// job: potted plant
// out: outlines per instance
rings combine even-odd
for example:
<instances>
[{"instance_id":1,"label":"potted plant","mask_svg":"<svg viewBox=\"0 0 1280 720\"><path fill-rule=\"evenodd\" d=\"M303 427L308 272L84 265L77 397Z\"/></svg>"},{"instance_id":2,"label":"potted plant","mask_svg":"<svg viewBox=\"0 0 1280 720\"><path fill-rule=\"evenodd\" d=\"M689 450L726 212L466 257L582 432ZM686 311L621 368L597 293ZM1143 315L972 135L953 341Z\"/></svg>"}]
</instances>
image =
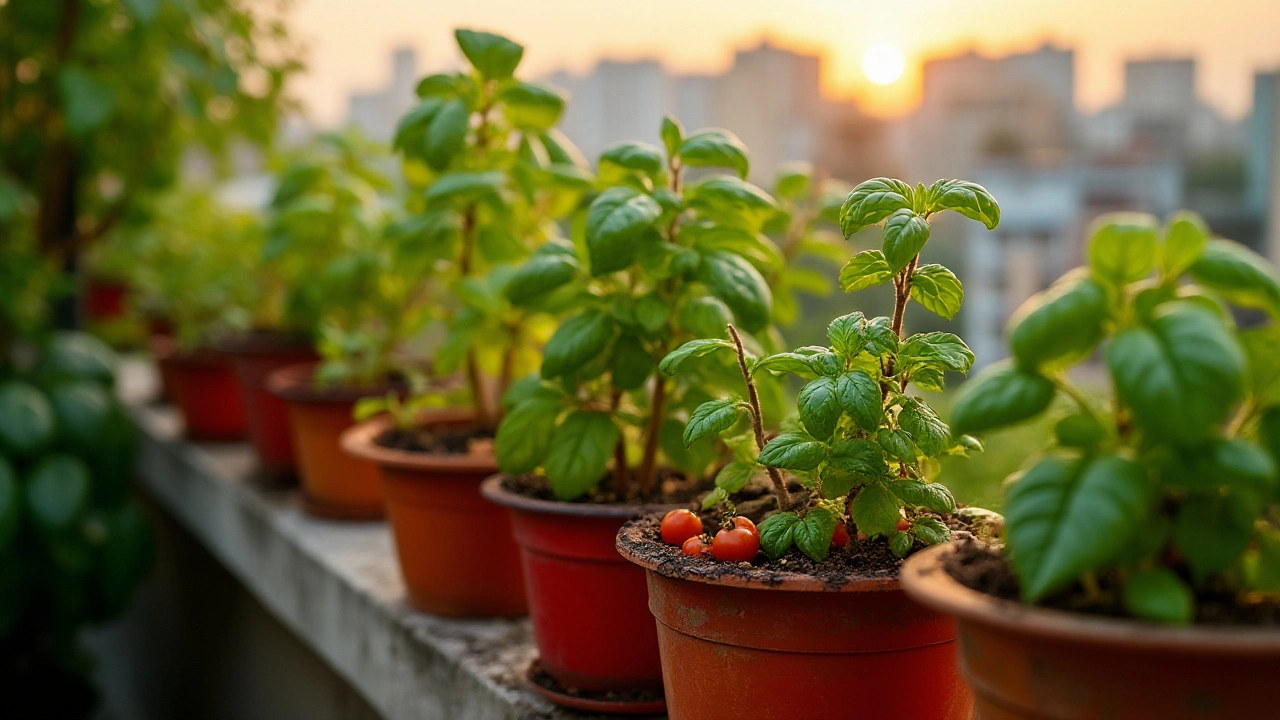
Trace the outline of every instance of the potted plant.
<instances>
[{"instance_id":1,"label":"potted plant","mask_svg":"<svg viewBox=\"0 0 1280 720\"><path fill-rule=\"evenodd\" d=\"M496 401L516 377L532 370L537 347L549 334L549 315L515 305L507 296L517 265L543 244L563 249L555 221L576 210L592 182L576 149L555 130L566 103L560 91L514 77L524 49L502 35L458 29L455 37L470 66L466 71L425 77L416 88L421 102L402 119L395 138L410 186L407 219L399 225L404 241L432 265L422 276L431 290L438 323L448 334L435 350L431 374L438 384L401 402L364 404L362 417L388 408L395 411L354 427L342 440L347 453L379 465L398 556L411 601L417 608L445 615L523 615L527 609L518 557L504 513L480 499L478 484L496 471L492 440L502 412ZM456 538L484 534L484 544L458 543ZM451 387L447 379L456 372L463 376L461 387Z\"/></svg>"},{"instance_id":2,"label":"potted plant","mask_svg":"<svg viewBox=\"0 0 1280 720\"><path fill-rule=\"evenodd\" d=\"M1271 265L1240 245L1211 237L1200 217L1180 212L1163 229L1147 214L1103 216L1092 229L1087 266L1071 273L1017 310L1008 335L1012 361L995 367L965 387L953 410L956 428L978 432L1010 426L1060 407L1051 445L1008 485L1004 551L948 545L914 557L903 573L907 591L919 602L959 618L965 667L976 692L978 713L1013 718L1157 717L1170 720L1210 717L1267 717L1274 714L1274 668L1280 660L1280 633L1273 628L1280 605L1280 540L1275 524L1280 415L1277 375L1280 341L1274 320L1280 313L1280 288ZM1076 388L1066 373L1100 349L1111 388L1104 398ZM1268 322L1238 330L1226 305L1265 311Z\"/></svg>"},{"instance_id":3,"label":"potted plant","mask_svg":"<svg viewBox=\"0 0 1280 720\"><path fill-rule=\"evenodd\" d=\"M691 414L683 435L688 444L723 435L733 458L716 473L716 487L703 502L703 509L721 508L700 518L685 510L630 522L617 536L620 554L648 571L650 608L657 620L667 701L672 718L813 716L845 702L856 702L860 712L876 718L969 718L970 697L955 665L954 624L906 600L896 579L901 559L918 547L946 541L954 528L966 525L948 488L937 482L935 458L976 447L971 437L955 435L925 401L907 389L942 390L946 372L966 373L975 358L961 339L949 333L904 334L904 314L911 299L947 319L956 315L962 298L961 282L944 266L919 263L934 214L951 209L995 228L1000 209L984 188L966 181L944 180L925 188L883 178L862 183L849 194L839 214L845 236L883 222L882 249L857 253L841 273L841 284L849 292L892 280L896 299L892 317L867 318L857 311L835 319L828 327L830 345L756 357L730 325L730 339L697 339L678 348L662 361L661 371L671 375L699 356L726 355L733 359L742 385L736 394L709 399ZM768 372L795 373L808 381L798 395L798 419L785 422L781 433L767 437L755 380ZM730 497L764 482L772 498L735 504Z\"/></svg>"},{"instance_id":4,"label":"potted plant","mask_svg":"<svg viewBox=\"0 0 1280 720\"><path fill-rule=\"evenodd\" d=\"M508 393L509 411L495 439L498 464L505 474L485 482L485 496L510 509L517 541L521 546L540 661L535 686L552 700L584 709L652 712L662 707L657 636L646 615L643 573L617 555L612 542L623 522L636 516L689 501L704 488L702 480L718 455L711 440L689 446L680 441L681 418L700 403L733 366L717 357L699 364L697 377L672 381L657 372L658 360L686 339L722 333L731 321L765 338L771 325L771 292L764 276L746 257L760 255L769 245L761 231L779 208L769 193L745 181L749 166L746 147L730 132L711 128L689 134L669 115L660 127L664 149L633 141L605 149L598 164L603 190L591 203L579 242L543 246L508 285L508 295L522 304L572 307L545 347L540 375Z\"/></svg>"}]
</instances>

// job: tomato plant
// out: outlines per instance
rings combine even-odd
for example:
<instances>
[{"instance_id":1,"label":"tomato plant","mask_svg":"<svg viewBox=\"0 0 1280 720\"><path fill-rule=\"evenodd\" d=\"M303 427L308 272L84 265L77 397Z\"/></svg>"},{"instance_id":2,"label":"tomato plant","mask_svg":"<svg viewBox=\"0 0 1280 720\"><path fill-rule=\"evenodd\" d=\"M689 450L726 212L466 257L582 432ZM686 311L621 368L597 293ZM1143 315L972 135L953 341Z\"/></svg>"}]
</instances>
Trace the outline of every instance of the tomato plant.
<instances>
[{"instance_id":1,"label":"tomato plant","mask_svg":"<svg viewBox=\"0 0 1280 720\"><path fill-rule=\"evenodd\" d=\"M1280 593L1280 534L1274 523L1280 436L1280 288L1274 268L1243 245L1212 237L1201 217L1183 211L1161 226L1153 216L1129 213L1104 216L1091 228L1087 267L1073 271L1017 310L1007 337L1012 360L994 366L963 388L954 408L953 425L959 431L980 432L1016 424L1045 414L1058 398L1067 406L1056 423L1052 446L1013 481L1006 498L1006 543L1026 600L1036 602L1079 581L1096 591L1100 573L1119 574L1124 605L1133 616L1168 622L1189 622L1195 615L1195 589L1220 580L1234 588L1262 593ZM1074 386L1066 371L1101 350L1111 390L1103 399ZM1268 320L1250 329L1236 328L1229 306L1261 311Z\"/></svg>"}]
</instances>

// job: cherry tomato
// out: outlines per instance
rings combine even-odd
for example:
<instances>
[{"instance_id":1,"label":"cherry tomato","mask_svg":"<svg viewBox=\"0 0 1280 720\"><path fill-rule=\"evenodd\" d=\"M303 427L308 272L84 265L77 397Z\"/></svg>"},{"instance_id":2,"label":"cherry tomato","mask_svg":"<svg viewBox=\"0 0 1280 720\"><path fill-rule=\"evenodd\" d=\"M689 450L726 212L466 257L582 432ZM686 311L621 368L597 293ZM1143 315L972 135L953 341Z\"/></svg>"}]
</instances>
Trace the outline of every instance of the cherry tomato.
<instances>
[{"instance_id":1,"label":"cherry tomato","mask_svg":"<svg viewBox=\"0 0 1280 720\"><path fill-rule=\"evenodd\" d=\"M901 532L905 532L909 530L912 524L905 518L901 518L897 524L897 530Z\"/></svg>"},{"instance_id":2,"label":"cherry tomato","mask_svg":"<svg viewBox=\"0 0 1280 720\"><path fill-rule=\"evenodd\" d=\"M681 546L681 550L684 555L693 556L698 556L710 554L712 547L703 535L696 535L685 540Z\"/></svg>"},{"instance_id":3,"label":"cherry tomato","mask_svg":"<svg viewBox=\"0 0 1280 720\"><path fill-rule=\"evenodd\" d=\"M686 540L703 532L703 526L699 517L688 509L677 509L669 512L665 515L661 523L661 537L665 543L673 545L682 545Z\"/></svg>"},{"instance_id":4,"label":"cherry tomato","mask_svg":"<svg viewBox=\"0 0 1280 720\"><path fill-rule=\"evenodd\" d=\"M759 549L759 537L747 529L740 526L730 530L721 529L712 540L711 551L716 560L723 562L737 562L750 561L754 559Z\"/></svg>"},{"instance_id":5,"label":"cherry tomato","mask_svg":"<svg viewBox=\"0 0 1280 720\"><path fill-rule=\"evenodd\" d=\"M752 533L759 540L759 533L755 524L748 518L740 516L734 516L733 521L734 528L738 528L745 529Z\"/></svg>"},{"instance_id":6,"label":"cherry tomato","mask_svg":"<svg viewBox=\"0 0 1280 720\"><path fill-rule=\"evenodd\" d=\"M856 533L856 537L859 542L864 542L869 538L862 532L860 531Z\"/></svg>"},{"instance_id":7,"label":"cherry tomato","mask_svg":"<svg viewBox=\"0 0 1280 720\"><path fill-rule=\"evenodd\" d=\"M843 548L849 543L850 537L844 522L837 522L830 546L837 548Z\"/></svg>"}]
</instances>

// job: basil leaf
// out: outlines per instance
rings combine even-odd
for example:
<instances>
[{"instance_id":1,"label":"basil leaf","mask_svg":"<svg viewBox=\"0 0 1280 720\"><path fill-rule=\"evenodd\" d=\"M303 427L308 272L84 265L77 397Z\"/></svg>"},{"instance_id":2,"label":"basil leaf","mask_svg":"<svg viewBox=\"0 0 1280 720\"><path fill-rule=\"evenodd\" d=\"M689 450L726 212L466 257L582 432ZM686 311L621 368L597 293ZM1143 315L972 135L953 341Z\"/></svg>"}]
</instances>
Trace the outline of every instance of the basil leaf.
<instances>
[{"instance_id":1,"label":"basil leaf","mask_svg":"<svg viewBox=\"0 0 1280 720\"><path fill-rule=\"evenodd\" d=\"M1157 262L1163 277L1170 279L1179 277L1196 263L1206 247L1211 233L1204 221L1198 214L1188 211L1180 211L1170 219L1167 226L1163 243L1158 247Z\"/></svg>"},{"instance_id":2,"label":"basil leaf","mask_svg":"<svg viewBox=\"0 0 1280 720\"><path fill-rule=\"evenodd\" d=\"M826 459L828 449L826 444L814 439L807 434L796 432L783 432L768 442L759 454L758 462L766 466L801 471L813 470Z\"/></svg>"},{"instance_id":3,"label":"basil leaf","mask_svg":"<svg viewBox=\"0 0 1280 720\"><path fill-rule=\"evenodd\" d=\"M1023 367L1034 370L1046 365L1063 366L1086 358L1102 339L1109 314L1107 291L1090 277L1065 279L1047 290L1032 297L1017 310L1010 321L1009 343L1012 354Z\"/></svg>"},{"instance_id":4,"label":"basil leaf","mask_svg":"<svg viewBox=\"0 0 1280 720\"><path fill-rule=\"evenodd\" d=\"M805 554L817 562L825 560L829 552L837 521L835 514L825 507L820 506L810 509L801 521L792 525L792 534L795 544Z\"/></svg>"},{"instance_id":5,"label":"basil leaf","mask_svg":"<svg viewBox=\"0 0 1280 720\"><path fill-rule=\"evenodd\" d=\"M625 186L615 186L606 190L592 202L588 210L586 224L586 239L593 275L600 275L625 269L634 262L643 236L652 229L662 213L660 206L652 197Z\"/></svg>"},{"instance_id":6,"label":"basil leaf","mask_svg":"<svg viewBox=\"0 0 1280 720\"><path fill-rule=\"evenodd\" d=\"M565 321L555 332L545 346L543 362L541 371L542 377L550 379L573 373L601 355L614 337L614 321L609 315L598 310L589 310Z\"/></svg>"},{"instance_id":7,"label":"basil leaf","mask_svg":"<svg viewBox=\"0 0 1280 720\"><path fill-rule=\"evenodd\" d=\"M952 271L938 264L921 265L913 274L910 292L911 298L933 313L949 320L953 319L960 309L964 296L962 284Z\"/></svg>"},{"instance_id":8,"label":"basil leaf","mask_svg":"<svg viewBox=\"0 0 1280 720\"><path fill-rule=\"evenodd\" d=\"M812 437L822 440L830 439L837 427L841 414L841 406L837 398L836 381L828 377L821 377L806 384L800 391L797 401L801 422Z\"/></svg>"},{"instance_id":9,"label":"basil leaf","mask_svg":"<svg viewBox=\"0 0 1280 720\"><path fill-rule=\"evenodd\" d=\"M897 531L897 525L901 517L901 502L897 497L884 483L877 482L866 485L856 496L850 506L851 517L858 530L870 538L882 535L887 536Z\"/></svg>"},{"instance_id":10,"label":"basil leaf","mask_svg":"<svg viewBox=\"0 0 1280 720\"><path fill-rule=\"evenodd\" d=\"M1158 237L1157 223L1154 217L1140 213L1113 213L1100 217L1093 225L1088 253L1090 265L1096 276L1114 286L1120 286L1140 280L1148 275L1154 267Z\"/></svg>"},{"instance_id":11,"label":"basil leaf","mask_svg":"<svg viewBox=\"0 0 1280 720\"><path fill-rule=\"evenodd\" d=\"M562 402L556 399L537 397L532 400L517 404L504 418L498 429L494 442L494 448L498 466L505 473L516 475L531 472L541 464L552 442L552 436L556 428L556 421L564 406Z\"/></svg>"},{"instance_id":12,"label":"basil leaf","mask_svg":"<svg viewBox=\"0 0 1280 720\"><path fill-rule=\"evenodd\" d=\"M761 548L770 558L777 559L787 552L794 544L793 527L800 522L800 518L793 512L779 512L770 516L760 523L758 527Z\"/></svg>"},{"instance_id":13,"label":"basil leaf","mask_svg":"<svg viewBox=\"0 0 1280 720\"><path fill-rule=\"evenodd\" d=\"M705 437L717 436L737 423L745 407L741 401L735 398L726 400L711 400L700 405L690 416L683 435L684 443L688 446Z\"/></svg>"},{"instance_id":14,"label":"basil leaf","mask_svg":"<svg viewBox=\"0 0 1280 720\"><path fill-rule=\"evenodd\" d=\"M912 507L922 507L940 514L949 514L955 511L957 506L955 498L947 487L939 483L907 479L890 482L887 487L906 505Z\"/></svg>"},{"instance_id":15,"label":"basil leaf","mask_svg":"<svg viewBox=\"0 0 1280 720\"><path fill-rule=\"evenodd\" d=\"M1240 244L1226 240L1213 240L1208 242L1201 256L1190 268L1190 274L1199 283L1220 295L1229 302L1240 307L1265 310L1273 316L1280 316L1280 284L1276 279L1274 267L1258 254Z\"/></svg>"},{"instance_id":16,"label":"basil leaf","mask_svg":"<svg viewBox=\"0 0 1280 720\"><path fill-rule=\"evenodd\" d=\"M733 311L743 328L749 332L758 332L768 325L772 311L772 293L765 278L748 262L740 256L720 251L714 251L703 254L698 278L707 285L711 294L725 302Z\"/></svg>"},{"instance_id":17,"label":"basil leaf","mask_svg":"<svg viewBox=\"0 0 1280 720\"><path fill-rule=\"evenodd\" d=\"M915 444L926 456L933 457L939 455L949 449L952 443L950 429L927 404L915 398L906 398L898 416L899 427L910 434Z\"/></svg>"},{"instance_id":18,"label":"basil leaf","mask_svg":"<svg viewBox=\"0 0 1280 720\"><path fill-rule=\"evenodd\" d=\"M749 169L748 152L746 147L736 135L724 129L710 129L697 132L687 137L680 147L679 155L683 163L688 166L701 166L726 167L734 169L740 178L746 179Z\"/></svg>"},{"instance_id":19,"label":"basil leaf","mask_svg":"<svg viewBox=\"0 0 1280 720\"><path fill-rule=\"evenodd\" d=\"M920 252L930 236L930 228L927 221L909 209L895 211L885 222L882 237L882 251L891 270L896 273L906 267Z\"/></svg>"},{"instance_id":20,"label":"basil leaf","mask_svg":"<svg viewBox=\"0 0 1280 720\"><path fill-rule=\"evenodd\" d=\"M875 431L884 421L881 391L879 383L863 370L854 370L843 374L836 380L836 392L840 406L850 417L858 428L870 432Z\"/></svg>"},{"instance_id":21,"label":"basil leaf","mask_svg":"<svg viewBox=\"0 0 1280 720\"><path fill-rule=\"evenodd\" d=\"M583 495L603 479L619 435L619 430L608 413L600 412L574 411L555 429L543 467L556 498L563 501L572 500Z\"/></svg>"},{"instance_id":22,"label":"basil leaf","mask_svg":"<svg viewBox=\"0 0 1280 720\"><path fill-rule=\"evenodd\" d=\"M993 364L960 388L952 408L951 427L955 434L972 434L1016 424L1040 414L1050 406L1056 393L1056 387L1052 381L1036 373L1021 369L1006 362Z\"/></svg>"},{"instance_id":23,"label":"basil leaf","mask_svg":"<svg viewBox=\"0 0 1280 720\"><path fill-rule=\"evenodd\" d=\"M897 211L912 208L914 194L912 188L899 180L884 178L877 178L863 182L854 188L841 206L839 217L841 229L846 238L863 228L881 222Z\"/></svg>"},{"instance_id":24,"label":"basil leaf","mask_svg":"<svg viewBox=\"0 0 1280 720\"><path fill-rule=\"evenodd\" d=\"M1123 590L1123 602L1126 609L1133 616L1162 623L1179 624L1189 624L1194 617L1195 602L1192 592L1175 573L1166 568L1154 568L1139 571L1130 577Z\"/></svg>"},{"instance_id":25,"label":"basil leaf","mask_svg":"<svg viewBox=\"0 0 1280 720\"><path fill-rule=\"evenodd\" d=\"M673 376L680 365L685 359L701 357L721 349L735 350L734 344L727 340L715 339L699 339L687 342L667 355L659 364L659 370L663 375Z\"/></svg>"},{"instance_id":26,"label":"basil leaf","mask_svg":"<svg viewBox=\"0 0 1280 720\"><path fill-rule=\"evenodd\" d=\"M927 208L930 213L948 209L956 211L968 218L981 222L989 229L994 229L1000 222L1000 209L993 196L983 186L964 180L949 179L936 181L927 191Z\"/></svg>"},{"instance_id":27,"label":"basil leaf","mask_svg":"<svg viewBox=\"0 0 1280 720\"><path fill-rule=\"evenodd\" d=\"M500 35L463 29L459 29L455 31L456 41L467 59L486 79L501 80L511 77L522 58L524 50L522 46Z\"/></svg>"}]
</instances>

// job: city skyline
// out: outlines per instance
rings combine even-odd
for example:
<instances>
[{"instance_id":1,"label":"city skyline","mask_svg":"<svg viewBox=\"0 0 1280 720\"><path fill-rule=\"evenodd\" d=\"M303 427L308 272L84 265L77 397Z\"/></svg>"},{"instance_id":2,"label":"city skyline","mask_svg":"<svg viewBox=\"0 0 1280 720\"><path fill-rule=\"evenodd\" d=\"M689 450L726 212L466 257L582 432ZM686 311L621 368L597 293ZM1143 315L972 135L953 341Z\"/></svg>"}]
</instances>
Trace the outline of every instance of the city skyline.
<instances>
[{"instance_id":1,"label":"city skyline","mask_svg":"<svg viewBox=\"0 0 1280 720\"><path fill-rule=\"evenodd\" d=\"M1207 5L1186 0L1159 3L1159 22L1152 22L1153 3L1143 0L1080 0L1056 12L1050 25L1040 1L978 0L964 4L935 0L908 0L888 8L822 0L795 0L782 8L758 0L681 2L677 0L652 0L646 3L545 0L534 8L504 0L477 0L462 7L438 7L400 0L376 0L355 6L342 0L300 0L290 14L299 35L309 45L309 70L296 89L315 122L332 125L344 117L347 95L381 87L387 78L384 59L393 47L406 46L417 50L424 71L445 67L454 61L450 30L459 25L505 32L527 45L527 74L546 76L558 70L583 73L601 60L655 59L677 74L721 73L731 65L735 52L766 39L782 47L824 56L822 90L829 99L853 98L867 113L897 118L910 113L919 101L921 65L927 60L972 51L995 56L1030 50L1047 42L1076 50L1076 104L1090 113L1117 102L1122 94L1125 59L1184 56L1198 60L1197 93L1226 116L1237 120L1250 112L1253 72L1280 66L1280 51L1269 28L1280 27L1280 3L1243 0ZM884 86L873 84L862 71L862 54L884 42L901 49L907 58L903 78ZM1000 17L996 28L982 19Z\"/></svg>"}]
</instances>

